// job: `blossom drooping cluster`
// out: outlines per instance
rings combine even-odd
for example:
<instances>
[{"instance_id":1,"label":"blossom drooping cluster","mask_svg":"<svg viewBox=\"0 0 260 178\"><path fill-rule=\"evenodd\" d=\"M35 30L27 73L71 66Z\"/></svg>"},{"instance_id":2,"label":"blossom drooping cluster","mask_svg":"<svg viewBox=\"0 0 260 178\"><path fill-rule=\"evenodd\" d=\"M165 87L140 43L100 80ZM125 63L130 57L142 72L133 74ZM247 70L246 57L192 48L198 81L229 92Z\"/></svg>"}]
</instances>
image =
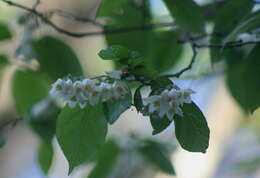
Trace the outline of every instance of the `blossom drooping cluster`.
<instances>
[{"instance_id":1,"label":"blossom drooping cluster","mask_svg":"<svg viewBox=\"0 0 260 178\"><path fill-rule=\"evenodd\" d=\"M104 82L102 80L102 82L96 79L87 79L74 81L74 82L70 79L65 80L61 79L58 79L53 85L52 83L52 88L50 91L51 96L58 98L60 98L67 103L72 108L76 106L78 103L81 108L84 108L87 104L94 105L98 104L100 100L101 101L105 102L111 100L115 99L113 100L124 98L130 91L126 84L122 82L116 81L112 83Z\"/></svg>"},{"instance_id":2,"label":"blossom drooping cluster","mask_svg":"<svg viewBox=\"0 0 260 178\"><path fill-rule=\"evenodd\" d=\"M174 89L174 88L169 90L168 89L164 90L160 95L153 95L143 99L144 109L143 111L142 111L144 115L148 115L155 114L159 116L161 118L165 116L166 115L169 120L173 120L174 115L184 116L181 107L185 103L191 103L192 101L190 95L196 92L190 89Z\"/></svg>"}]
</instances>

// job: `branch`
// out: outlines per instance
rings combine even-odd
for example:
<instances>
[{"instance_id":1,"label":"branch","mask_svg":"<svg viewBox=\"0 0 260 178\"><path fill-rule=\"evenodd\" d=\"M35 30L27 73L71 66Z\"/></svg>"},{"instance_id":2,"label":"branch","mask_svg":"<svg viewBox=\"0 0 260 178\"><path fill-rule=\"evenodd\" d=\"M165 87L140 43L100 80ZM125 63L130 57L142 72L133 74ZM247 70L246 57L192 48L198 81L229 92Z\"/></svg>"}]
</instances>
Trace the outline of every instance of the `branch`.
<instances>
[{"instance_id":1,"label":"branch","mask_svg":"<svg viewBox=\"0 0 260 178\"><path fill-rule=\"evenodd\" d=\"M89 36L100 35L112 34L125 33L136 31L151 30L157 28L173 26L175 24L173 23L168 23L150 24L146 24L137 26L122 28L112 29L108 29L100 31L92 32L74 32L68 31L60 27L51 21L42 13L32 8L27 7L17 3L7 0L2 0L2 2L4 2L9 5L12 6L22 9L35 15L45 23L52 27L52 28L56 30L56 31L69 36L77 38L85 37Z\"/></svg>"},{"instance_id":2,"label":"branch","mask_svg":"<svg viewBox=\"0 0 260 178\"><path fill-rule=\"evenodd\" d=\"M192 47L193 55L189 64L189 65L178 72L174 74L164 75L166 77L179 77L185 72L191 69L194 63L197 56L197 53L196 46L192 45Z\"/></svg>"},{"instance_id":3,"label":"branch","mask_svg":"<svg viewBox=\"0 0 260 178\"><path fill-rule=\"evenodd\" d=\"M0 121L0 131L4 129L6 127L10 125L10 126L14 127L18 122L22 120L21 118L17 118L13 119L8 119Z\"/></svg>"},{"instance_id":4,"label":"branch","mask_svg":"<svg viewBox=\"0 0 260 178\"><path fill-rule=\"evenodd\" d=\"M169 23L145 24L137 26L128 27L122 28L107 29L99 31L93 32L75 32L69 31L60 27L51 21L48 17L54 14L57 14L63 17L80 22L86 22L91 23L99 27L103 27L103 25L89 18L83 17L78 17L68 12L67 12L60 10L51 10L45 13L42 13L36 10L36 8L39 4L41 0L36 0L36 2L32 9L30 8L9 0L0 0L3 2L11 6L19 8L24 10L33 14L43 21L45 23L50 26L58 32L72 37L79 38L97 35L103 35L114 34L127 33L137 31L145 31L163 27L171 27L175 25L173 22ZM198 44L193 41L195 41L200 39L204 37L204 36L223 35L221 34L212 34L210 35L203 35L196 38L189 38L191 39L185 41L181 40L179 40L175 43L181 44L188 43L192 43L193 47L198 48L220 48L222 49L227 48L231 48L240 47L245 45L256 44L260 44L260 41L256 41L240 42L242 41L228 43L224 45L222 44Z\"/></svg>"},{"instance_id":5,"label":"branch","mask_svg":"<svg viewBox=\"0 0 260 178\"><path fill-rule=\"evenodd\" d=\"M57 14L58 15L62 17L76 21L83 23L92 23L92 24L97 26L99 27L103 27L103 25L92 19L87 17L83 17L75 16L74 14L64 11L63 11L59 9L56 9L48 11L47 15L48 14L50 14L50 16Z\"/></svg>"}]
</instances>

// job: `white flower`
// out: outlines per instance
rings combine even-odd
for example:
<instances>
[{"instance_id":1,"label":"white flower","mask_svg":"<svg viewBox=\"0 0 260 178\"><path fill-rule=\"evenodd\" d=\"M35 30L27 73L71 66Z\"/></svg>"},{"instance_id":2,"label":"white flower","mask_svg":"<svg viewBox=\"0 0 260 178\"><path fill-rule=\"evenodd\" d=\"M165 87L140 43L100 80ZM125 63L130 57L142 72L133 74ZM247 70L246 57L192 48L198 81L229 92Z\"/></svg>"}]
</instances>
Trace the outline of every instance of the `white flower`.
<instances>
[{"instance_id":1,"label":"white flower","mask_svg":"<svg viewBox=\"0 0 260 178\"><path fill-rule=\"evenodd\" d=\"M100 86L101 93L102 99L102 101L105 101L103 102L113 99L114 95L113 90L113 88L111 84L102 82Z\"/></svg>"},{"instance_id":2,"label":"white flower","mask_svg":"<svg viewBox=\"0 0 260 178\"><path fill-rule=\"evenodd\" d=\"M68 81L67 79L62 87L62 89L59 95L62 97L63 97L64 100L66 100L72 97L73 95L73 83L69 78Z\"/></svg>"},{"instance_id":3,"label":"white flower","mask_svg":"<svg viewBox=\"0 0 260 178\"><path fill-rule=\"evenodd\" d=\"M98 104L98 103L100 100L101 93L101 89L100 86L94 86L93 90L88 94L89 103L92 105L94 105Z\"/></svg>"},{"instance_id":4,"label":"white flower","mask_svg":"<svg viewBox=\"0 0 260 178\"><path fill-rule=\"evenodd\" d=\"M176 114L182 117L183 117L183 113L180 107L178 106L171 105L173 106L168 110L166 114L167 114L168 119L171 121L173 120L174 115L176 115Z\"/></svg>"},{"instance_id":5,"label":"white flower","mask_svg":"<svg viewBox=\"0 0 260 178\"><path fill-rule=\"evenodd\" d=\"M171 98L169 96L169 92L168 90L164 90L161 94L160 96L161 96L160 100L160 104L159 113L158 113L160 117L163 117L171 107L171 103L169 102L171 102Z\"/></svg>"},{"instance_id":6,"label":"white flower","mask_svg":"<svg viewBox=\"0 0 260 178\"><path fill-rule=\"evenodd\" d=\"M192 103L192 101L190 95L195 93L193 90L189 89L184 89L180 91L180 96L179 100L181 103L182 106L183 104L184 103Z\"/></svg>"},{"instance_id":7,"label":"white flower","mask_svg":"<svg viewBox=\"0 0 260 178\"><path fill-rule=\"evenodd\" d=\"M120 80L123 73L121 70L116 70L114 71L105 73L111 78Z\"/></svg>"},{"instance_id":8,"label":"white flower","mask_svg":"<svg viewBox=\"0 0 260 178\"><path fill-rule=\"evenodd\" d=\"M67 104L68 102L69 107L74 108L75 107L77 103L77 99L76 96L73 96L66 100Z\"/></svg>"},{"instance_id":9,"label":"white flower","mask_svg":"<svg viewBox=\"0 0 260 178\"><path fill-rule=\"evenodd\" d=\"M129 90L126 84L122 82L114 82L112 86L113 90L113 94L115 99L125 98L123 97L127 96L125 95L129 93Z\"/></svg>"},{"instance_id":10,"label":"white flower","mask_svg":"<svg viewBox=\"0 0 260 178\"><path fill-rule=\"evenodd\" d=\"M143 99L143 102L144 106L148 106L148 112L150 113L154 113L155 111L159 111L160 105L160 101L161 97L157 95L154 95L150 96L146 98Z\"/></svg>"},{"instance_id":11,"label":"white flower","mask_svg":"<svg viewBox=\"0 0 260 178\"><path fill-rule=\"evenodd\" d=\"M67 81L60 79L58 79L53 85L52 83L52 88L49 93L53 97L60 97L66 100L66 99L70 99L68 98L72 97L73 93L73 84L71 80L67 80Z\"/></svg>"},{"instance_id":12,"label":"white flower","mask_svg":"<svg viewBox=\"0 0 260 178\"><path fill-rule=\"evenodd\" d=\"M53 82L52 87L49 93L50 93L51 96L56 97L58 96L56 95L59 95L62 90L65 83L65 81L61 79L58 79L54 84Z\"/></svg>"},{"instance_id":13,"label":"white flower","mask_svg":"<svg viewBox=\"0 0 260 178\"><path fill-rule=\"evenodd\" d=\"M84 108L86 105L88 103L92 105L96 105L101 100L104 102L113 99L118 99L122 98L131 91L128 89L127 85L122 82L118 82L110 83L104 82L100 83L100 81L95 79L85 79L82 81L78 80L78 81L73 82L70 80L66 80L58 79L52 86L50 93L53 96L58 97L64 101L70 106L68 107L75 107L78 103L81 108Z\"/></svg>"},{"instance_id":14,"label":"white flower","mask_svg":"<svg viewBox=\"0 0 260 178\"><path fill-rule=\"evenodd\" d=\"M192 101L190 95L194 93L194 91L190 89L172 89L170 90L165 90L160 93L160 95L153 95L143 99L143 103L146 109L143 110L143 114L147 115L147 111L149 116L149 114L156 114L161 118L165 116L166 115L169 120L172 121L174 117L174 115L178 115L182 117L183 117L183 113L181 107L184 103L191 103Z\"/></svg>"},{"instance_id":15,"label":"white flower","mask_svg":"<svg viewBox=\"0 0 260 178\"><path fill-rule=\"evenodd\" d=\"M84 108L86 105L87 99L84 95L83 90L83 86L81 81L77 81L73 83L73 96L70 100L70 104L73 106L75 103L75 101L79 104L81 108Z\"/></svg>"}]
</instances>

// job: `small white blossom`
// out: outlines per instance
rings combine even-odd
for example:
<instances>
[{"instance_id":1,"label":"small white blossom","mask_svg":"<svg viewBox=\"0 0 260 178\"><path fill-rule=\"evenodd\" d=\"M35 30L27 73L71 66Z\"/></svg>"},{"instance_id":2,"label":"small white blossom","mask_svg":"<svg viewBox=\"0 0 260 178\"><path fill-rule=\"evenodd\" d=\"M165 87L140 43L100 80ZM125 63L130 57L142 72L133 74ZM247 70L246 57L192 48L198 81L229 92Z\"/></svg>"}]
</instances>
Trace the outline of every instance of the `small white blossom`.
<instances>
[{"instance_id":1,"label":"small white blossom","mask_svg":"<svg viewBox=\"0 0 260 178\"><path fill-rule=\"evenodd\" d=\"M88 96L89 102L91 105L95 105L98 104L99 100L100 101L101 94L101 90L100 86L96 86L92 89L95 89L90 93L89 94L89 98Z\"/></svg>"},{"instance_id":2,"label":"small white blossom","mask_svg":"<svg viewBox=\"0 0 260 178\"><path fill-rule=\"evenodd\" d=\"M114 71L105 73L111 78L120 80L123 73L121 70L116 70Z\"/></svg>"},{"instance_id":3,"label":"small white blossom","mask_svg":"<svg viewBox=\"0 0 260 178\"><path fill-rule=\"evenodd\" d=\"M112 96L116 99L124 98L129 92L129 90L126 84L122 82L114 82L112 86L113 90L113 95L115 96Z\"/></svg>"},{"instance_id":4,"label":"small white blossom","mask_svg":"<svg viewBox=\"0 0 260 178\"><path fill-rule=\"evenodd\" d=\"M152 95L154 96L150 96L148 97L143 99L143 102L144 106L148 106L148 112L153 113L156 111L158 111L160 106L160 99L161 97L157 95Z\"/></svg>"},{"instance_id":5,"label":"small white blossom","mask_svg":"<svg viewBox=\"0 0 260 178\"><path fill-rule=\"evenodd\" d=\"M195 93L193 90L189 89L184 89L180 91L180 100L181 104L188 103L192 103L192 101L190 95Z\"/></svg>"},{"instance_id":6,"label":"small white blossom","mask_svg":"<svg viewBox=\"0 0 260 178\"><path fill-rule=\"evenodd\" d=\"M114 95L113 89L111 84L102 82L100 86L102 95L102 101L105 101L103 102L113 99Z\"/></svg>"},{"instance_id":7,"label":"small white blossom","mask_svg":"<svg viewBox=\"0 0 260 178\"><path fill-rule=\"evenodd\" d=\"M117 81L113 83L101 82L95 79L90 79L78 80L74 82L70 81L72 80L67 80L59 79L53 84L52 83L52 88L50 91L50 95L53 97L62 99L65 102L72 108L78 105L82 108L84 108L87 104L94 105L98 104L101 101L105 102L109 100L123 98L126 94L130 92L126 84Z\"/></svg>"},{"instance_id":8,"label":"small white blossom","mask_svg":"<svg viewBox=\"0 0 260 178\"><path fill-rule=\"evenodd\" d=\"M54 83L53 82L52 87L49 93L50 93L51 96L56 97L58 96L56 95L59 95L63 88L65 81L61 79L59 79Z\"/></svg>"},{"instance_id":9,"label":"small white blossom","mask_svg":"<svg viewBox=\"0 0 260 178\"><path fill-rule=\"evenodd\" d=\"M162 91L160 95L153 95L143 99L143 102L144 106L148 109L144 109L143 113L146 115L149 114L156 114L161 118L165 116L166 115L169 120L173 120L174 115L184 116L181 107L184 103L191 103L192 101L190 95L194 93L194 91L190 89L183 89L185 90L177 89L172 89L170 90L166 90Z\"/></svg>"}]
</instances>

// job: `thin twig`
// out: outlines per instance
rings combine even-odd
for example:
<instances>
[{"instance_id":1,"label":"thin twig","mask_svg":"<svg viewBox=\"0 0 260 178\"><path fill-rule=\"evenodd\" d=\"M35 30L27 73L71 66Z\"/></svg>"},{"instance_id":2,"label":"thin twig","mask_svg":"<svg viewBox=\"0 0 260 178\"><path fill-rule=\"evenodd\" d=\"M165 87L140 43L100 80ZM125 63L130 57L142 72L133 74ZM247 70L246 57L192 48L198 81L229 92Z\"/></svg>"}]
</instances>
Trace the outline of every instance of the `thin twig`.
<instances>
[{"instance_id":1,"label":"thin twig","mask_svg":"<svg viewBox=\"0 0 260 178\"><path fill-rule=\"evenodd\" d=\"M197 50L195 46L193 44L192 47L193 55L189 64L189 65L178 72L174 74L164 75L166 77L179 77L185 72L191 69L194 63L197 56Z\"/></svg>"},{"instance_id":2,"label":"thin twig","mask_svg":"<svg viewBox=\"0 0 260 178\"><path fill-rule=\"evenodd\" d=\"M69 12L63 11L59 9L56 9L48 11L47 15L48 14L52 15L51 16L55 14L56 14L62 17L73 20L78 22L85 23L93 23L91 24L98 26L98 27L102 27L104 26L100 23L90 18L86 17L80 17L73 14Z\"/></svg>"},{"instance_id":3,"label":"thin twig","mask_svg":"<svg viewBox=\"0 0 260 178\"><path fill-rule=\"evenodd\" d=\"M10 126L14 127L18 122L22 120L21 118L17 118L13 119L8 119L0 121L0 130L2 130L8 126L10 125Z\"/></svg>"},{"instance_id":4,"label":"thin twig","mask_svg":"<svg viewBox=\"0 0 260 178\"><path fill-rule=\"evenodd\" d=\"M33 5L33 9L36 9L39 5L41 2L40 0L36 0L35 4Z\"/></svg>"},{"instance_id":5,"label":"thin twig","mask_svg":"<svg viewBox=\"0 0 260 178\"><path fill-rule=\"evenodd\" d=\"M136 31L152 30L152 29L164 27L174 26L174 23L168 23L150 24L146 24L137 26L121 28L113 29L106 29L101 31L91 32L74 32L68 31L60 27L48 19L44 14L37 11L35 9L29 8L20 4L7 0L2 0L2 2L4 2L11 6L13 6L27 11L35 15L42 20L42 21L50 26L58 32L72 37L79 38L90 36L98 35L115 34L122 33L126 33Z\"/></svg>"},{"instance_id":6,"label":"thin twig","mask_svg":"<svg viewBox=\"0 0 260 178\"><path fill-rule=\"evenodd\" d=\"M150 24L146 24L135 26L120 28L109 29L105 29L100 31L92 32L72 32L64 29L60 27L51 21L45 14L52 13L56 13L64 17L69 18L76 21L86 22L90 22L98 26L103 27L103 25L91 19L83 17L78 17L68 12L63 11L59 10L50 10L50 11L46 13L42 13L33 8L30 8L14 2L7 0L2 0L0 1L4 2L9 5L12 6L22 9L33 14L57 31L61 33L72 37L79 38L97 35L101 35L116 34L133 32L138 31L145 31L163 27L171 27L175 25L174 23L164 23ZM201 44L195 43L193 42L203 37L203 35L197 38L186 40L179 40L175 43L181 44L188 43L192 43L193 47L198 48L220 48L222 49L227 48L231 48L240 47L246 45L255 44L259 44L260 42L260 41L254 41L242 42L236 43L238 42L232 42L225 44ZM37 7L41 0L37 0L35 6ZM209 36L216 35L223 35L221 34L212 34ZM205 35L208 36L210 35Z\"/></svg>"}]
</instances>

